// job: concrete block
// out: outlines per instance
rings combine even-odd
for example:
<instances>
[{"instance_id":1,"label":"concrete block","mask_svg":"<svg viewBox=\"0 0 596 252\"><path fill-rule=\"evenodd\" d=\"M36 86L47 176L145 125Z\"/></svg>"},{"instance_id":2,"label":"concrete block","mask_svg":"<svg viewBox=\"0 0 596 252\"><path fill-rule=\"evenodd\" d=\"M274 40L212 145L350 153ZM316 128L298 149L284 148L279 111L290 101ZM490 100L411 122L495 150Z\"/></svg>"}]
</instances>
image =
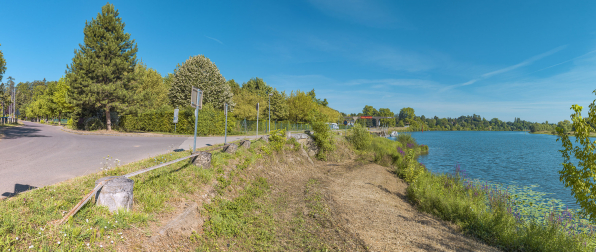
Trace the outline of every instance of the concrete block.
<instances>
[{"instance_id":1,"label":"concrete block","mask_svg":"<svg viewBox=\"0 0 596 252\"><path fill-rule=\"evenodd\" d=\"M122 209L126 211L132 210L133 204L133 193L134 181L123 176L111 176L107 177L101 178L96 181L96 185L105 180L112 179L105 183L103 187L96 194L96 205L107 206L111 213L118 210L118 209Z\"/></svg>"},{"instance_id":2,"label":"concrete block","mask_svg":"<svg viewBox=\"0 0 596 252\"><path fill-rule=\"evenodd\" d=\"M263 136L258 139L261 140L262 140L268 143L269 141L269 135L263 135Z\"/></svg>"},{"instance_id":3,"label":"concrete block","mask_svg":"<svg viewBox=\"0 0 596 252\"><path fill-rule=\"evenodd\" d=\"M230 154L234 154L237 151L238 147L236 144L232 143L225 145L223 149L223 151Z\"/></svg>"},{"instance_id":4,"label":"concrete block","mask_svg":"<svg viewBox=\"0 0 596 252\"><path fill-rule=\"evenodd\" d=\"M212 153L200 151L198 156L197 156L192 159L192 163L197 166L200 166L206 169L210 168L211 166Z\"/></svg>"}]
</instances>

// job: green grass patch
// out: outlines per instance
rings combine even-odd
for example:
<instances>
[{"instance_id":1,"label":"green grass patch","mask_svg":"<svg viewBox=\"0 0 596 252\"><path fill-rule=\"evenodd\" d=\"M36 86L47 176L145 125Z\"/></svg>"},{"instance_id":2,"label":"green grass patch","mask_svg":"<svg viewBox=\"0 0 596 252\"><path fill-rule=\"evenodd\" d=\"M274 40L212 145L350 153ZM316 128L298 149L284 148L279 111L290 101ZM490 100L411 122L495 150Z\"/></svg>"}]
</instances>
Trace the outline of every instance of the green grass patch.
<instances>
[{"instance_id":1,"label":"green grass patch","mask_svg":"<svg viewBox=\"0 0 596 252\"><path fill-rule=\"evenodd\" d=\"M174 152L118 167L116 160L109 158L97 164L105 166L103 172L79 177L57 184L40 188L0 201L0 251L19 251L29 249L43 251L101 249L108 249L125 240L121 232L133 226L147 226L149 222L155 220L157 214L173 210L168 202L186 198L197 192L214 177L214 169L203 169L193 165L188 161L183 161L133 177L134 183L134 209L130 212L111 213L104 207L99 207L90 202L65 224L57 227L47 223L59 219L80 201L85 194L92 190L97 179L107 176L120 176L130 172L167 162L181 157L188 156L189 152ZM216 167L225 162L216 155Z\"/></svg>"}]
</instances>

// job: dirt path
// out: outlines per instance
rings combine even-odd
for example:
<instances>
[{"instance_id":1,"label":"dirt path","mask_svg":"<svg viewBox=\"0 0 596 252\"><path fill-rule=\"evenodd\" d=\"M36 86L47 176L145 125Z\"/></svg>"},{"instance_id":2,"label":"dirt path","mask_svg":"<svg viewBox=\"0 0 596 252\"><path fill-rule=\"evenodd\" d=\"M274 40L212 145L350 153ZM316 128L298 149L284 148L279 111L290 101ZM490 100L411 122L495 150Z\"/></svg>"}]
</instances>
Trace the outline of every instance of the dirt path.
<instances>
[{"instance_id":1,"label":"dirt path","mask_svg":"<svg viewBox=\"0 0 596 252\"><path fill-rule=\"evenodd\" d=\"M359 237L371 251L499 251L498 249L488 246L461 234L454 225L440 220L430 215L418 211L405 199L407 184L383 167L375 164L352 164L347 166L341 165L329 171L330 179L328 190L333 202L337 205L337 211L346 224L346 228Z\"/></svg>"}]
</instances>

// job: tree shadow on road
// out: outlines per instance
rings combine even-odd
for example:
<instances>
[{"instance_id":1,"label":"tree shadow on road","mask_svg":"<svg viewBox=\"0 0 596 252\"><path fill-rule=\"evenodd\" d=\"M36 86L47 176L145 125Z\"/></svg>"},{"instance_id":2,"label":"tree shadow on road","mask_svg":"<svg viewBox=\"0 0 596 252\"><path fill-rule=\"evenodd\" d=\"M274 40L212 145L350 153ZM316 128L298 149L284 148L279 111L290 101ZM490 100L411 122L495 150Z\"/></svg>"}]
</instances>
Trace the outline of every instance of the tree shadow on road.
<instances>
[{"instance_id":1,"label":"tree shadow on road","mask_svg":"<svg viewBox=\"0 0 596 252\"><path fill-rule=\"evenodd\" d=\"M19 184L15 184L14 186L14 190L11 194L11 192L5 192L1 195L0 196L7 197L12 197L22 192L28 191L34 189L38 188L37 187L28 185Z\"/></svg>"},{"instance_id":2,"label":"tree shadow on road","mask_svg":"<svg viewBox=\"0 0 596 252\"><path fill-rule=\"evenodd\" d=\"M25 127L15 127L5 128L2 133L5 136L1 138L4 139L14 139L26 137L49 137L51 136L36 134L42 130L38 129L39 126L35 125L28 125Z\"/></svg>"}]
</instances>

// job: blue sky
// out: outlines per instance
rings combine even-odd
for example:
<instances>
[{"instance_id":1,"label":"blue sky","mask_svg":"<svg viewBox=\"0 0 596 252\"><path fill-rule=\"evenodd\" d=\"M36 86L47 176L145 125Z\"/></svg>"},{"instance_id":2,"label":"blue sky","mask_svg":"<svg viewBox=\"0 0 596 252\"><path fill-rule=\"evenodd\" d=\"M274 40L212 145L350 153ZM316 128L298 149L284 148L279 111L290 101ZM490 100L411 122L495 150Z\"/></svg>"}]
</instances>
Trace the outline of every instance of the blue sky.
<instances>
[{"instance_id":1,"label":"blue sky","mask_svg":"<svg viewBox=\"0 0 596 252\"><path fill-rule=\"evenodd\" d=\"M330 106L346 113L359 112L366 105L398 111L403 107L413 107L418 115L446 117L479 114L489 119L496 117L507 122L519 117L526 120L555 122L569 118L571 104L579 104L585 107L596 98L592 92L596 85L596 1L580 1L571 3L559 1L390 1L323 0L319 1L154 1L113 1L126 25L126 30L138 44L138 57L163 75L170 73L190 56L204 54L216 64L225 78L242 83L257 76L279 90L316 90L317 96L328 99ZM95 18L105 1L0 1L1 47L7 61L5 77L12 76L18 81L55 80L61 77L83 38L85 21Z\"/></svg>"}]
</instances>

